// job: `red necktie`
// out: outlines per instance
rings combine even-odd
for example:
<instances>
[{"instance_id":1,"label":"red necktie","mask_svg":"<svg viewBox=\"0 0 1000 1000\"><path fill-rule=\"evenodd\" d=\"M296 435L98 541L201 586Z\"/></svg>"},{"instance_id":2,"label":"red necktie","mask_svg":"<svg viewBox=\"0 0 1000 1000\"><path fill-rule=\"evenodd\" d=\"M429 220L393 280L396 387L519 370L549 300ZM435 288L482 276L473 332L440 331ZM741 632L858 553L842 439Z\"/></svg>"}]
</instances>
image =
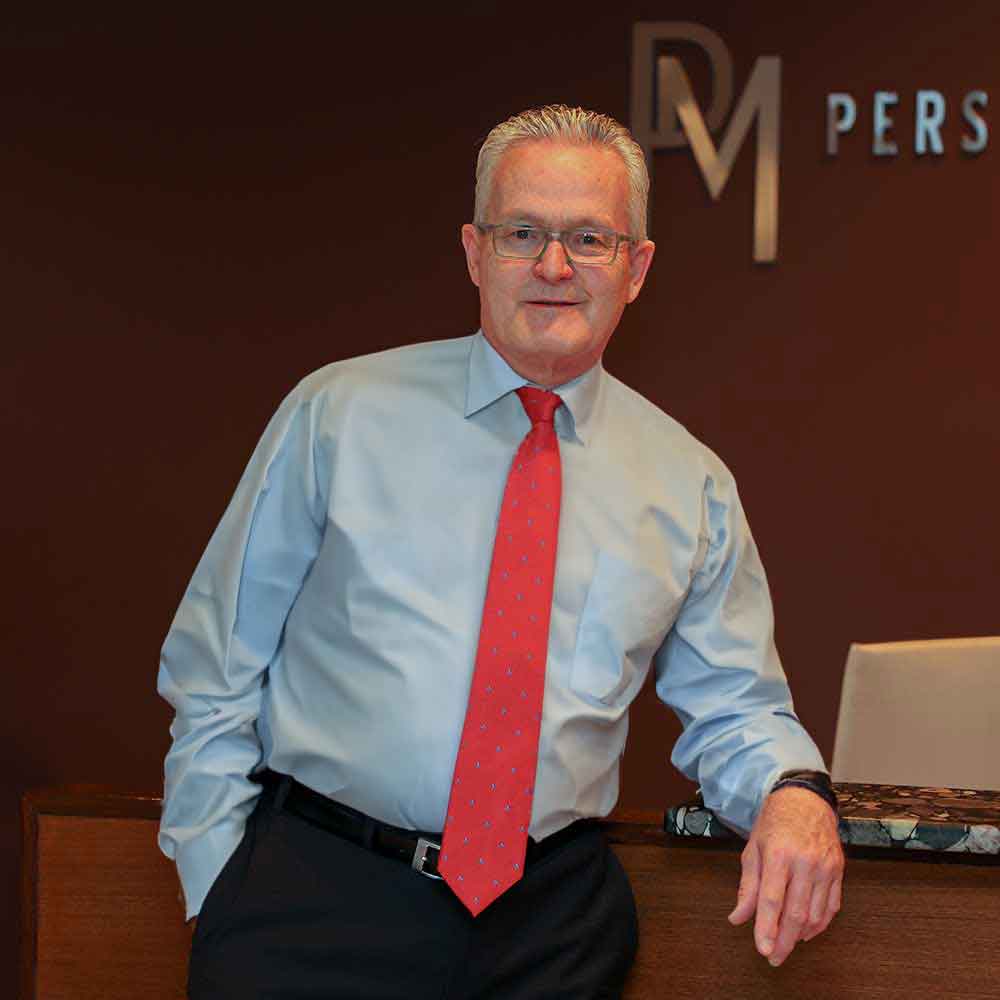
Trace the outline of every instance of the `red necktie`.
<instances>
[{"instance_id":1,"label":"red necktie","mask_svg":"<svg viewBox=\"0 0 1000 1000\"><path fill-rule=\"evenodd\" d=\"M438 868L448 885L475 916L522 877L537 765L561 495L561 464L553 417L562 400L551 392L526 386L516 391L533 425L514 456L501 505L469 701L453 781Z\"/></svg>"}]
</instances>

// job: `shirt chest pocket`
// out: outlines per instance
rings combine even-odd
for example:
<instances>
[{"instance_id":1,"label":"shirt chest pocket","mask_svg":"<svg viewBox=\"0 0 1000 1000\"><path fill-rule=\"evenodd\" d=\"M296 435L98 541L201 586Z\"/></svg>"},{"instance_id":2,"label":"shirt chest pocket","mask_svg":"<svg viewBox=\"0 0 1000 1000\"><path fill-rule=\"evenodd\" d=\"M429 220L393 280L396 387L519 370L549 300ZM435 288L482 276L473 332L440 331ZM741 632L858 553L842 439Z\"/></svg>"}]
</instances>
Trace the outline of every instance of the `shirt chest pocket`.
<instances>
[{"instance_id":1,"label":"shirt chest pocket","mask_svg":"<svg viewBox=\"0 0 1000 1000\"><path fill-rule=\"evenodd\" d=\"M575 693L610 706L628 705L643 683L652 656L661 644L675 619L684 595L670 580L640 565L634 565L608 550L600 550L579 623L571 676L571 686Z\"/></svg>"}]
</instances>

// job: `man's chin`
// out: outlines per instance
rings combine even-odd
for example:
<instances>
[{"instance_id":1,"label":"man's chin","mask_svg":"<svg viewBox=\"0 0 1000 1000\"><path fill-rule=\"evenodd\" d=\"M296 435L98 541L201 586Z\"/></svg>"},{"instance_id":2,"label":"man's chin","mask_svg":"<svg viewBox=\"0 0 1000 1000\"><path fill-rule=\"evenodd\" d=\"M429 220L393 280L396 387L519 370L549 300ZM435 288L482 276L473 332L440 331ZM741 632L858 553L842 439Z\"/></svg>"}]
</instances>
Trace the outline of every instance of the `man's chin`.
<instances>
[{"instance_id":1,"label":"man's chin","mask_svg":"<svg viewBox=\"0 0 1000 1000\"><path fill-rule=\"evenodd\" d=\"M540 358L559 359L569 359L588 350L590 341L578 331L570 329L562 329L550 328L542 331L535 331L526 348L526 353L535 354Z\"/></svg>"},{"instance_id":2,"label":"man's chin","mask_svg":"<svg viewBox=\"0 0 1000 1000\"><path fill-rule=\"evenodd\" d=\"M577 308L571 307L530 309L526 311L524 326L533 338L542 337L554 344L564 341L570 343L585 343L588 337L587 325Z\"/></svg>"}]
</instances>

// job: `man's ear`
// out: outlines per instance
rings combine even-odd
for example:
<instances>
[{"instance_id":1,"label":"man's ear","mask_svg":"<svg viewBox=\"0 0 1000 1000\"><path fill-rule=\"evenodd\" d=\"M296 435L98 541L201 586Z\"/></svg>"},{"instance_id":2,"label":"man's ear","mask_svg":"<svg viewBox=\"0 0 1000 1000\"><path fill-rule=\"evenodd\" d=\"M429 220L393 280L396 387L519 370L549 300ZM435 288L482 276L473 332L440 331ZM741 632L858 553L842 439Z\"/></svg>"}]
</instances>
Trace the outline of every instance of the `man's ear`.
<instances>
[{"instance_id":1,"label":"man's ear","mask_svg":"<svg viewBox=\"0 0 1000 1000\"><path fill-rule=\"evenodd\" d=\"M655 244L648 240L642 240L631 250L629 263L630 275L629 290L627 299L628 303L633 302L638 295L643 285L655 251Z\"/></svg>"},{"instance_id":2,"label":"man's ear","mask_svg":"<svg viewBox=\"0 0 1000 1000\"><path fill-rule=\"evenodd\" d=\"M481 240L479 231L473 224L463 224L461 231L461 239L465 252L469 274L473 284L480 287Z\"/></svg>"}]
</instances>

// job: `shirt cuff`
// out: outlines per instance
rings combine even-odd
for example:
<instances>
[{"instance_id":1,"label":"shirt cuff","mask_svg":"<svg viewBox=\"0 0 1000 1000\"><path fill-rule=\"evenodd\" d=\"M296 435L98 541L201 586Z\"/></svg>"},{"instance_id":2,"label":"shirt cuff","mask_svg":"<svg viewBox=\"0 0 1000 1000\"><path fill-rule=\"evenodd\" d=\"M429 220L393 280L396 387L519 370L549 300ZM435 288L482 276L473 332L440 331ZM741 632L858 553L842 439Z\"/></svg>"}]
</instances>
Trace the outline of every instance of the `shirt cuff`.
<instances>
[{"instance_id":1,"label":"shirt cuff","mask_svg":"<svg viewBox=\"0 0 1000 1000\"><path fill-rule=\"evenodd\" d=\"M185 900L185 921L198 914L209 891L228 860L234 852L242 839L246 825L246 820L235 821L227 820L213 827L196 838L185 841L177 846L175 861Z\"/></svg>"}]
</instances>

